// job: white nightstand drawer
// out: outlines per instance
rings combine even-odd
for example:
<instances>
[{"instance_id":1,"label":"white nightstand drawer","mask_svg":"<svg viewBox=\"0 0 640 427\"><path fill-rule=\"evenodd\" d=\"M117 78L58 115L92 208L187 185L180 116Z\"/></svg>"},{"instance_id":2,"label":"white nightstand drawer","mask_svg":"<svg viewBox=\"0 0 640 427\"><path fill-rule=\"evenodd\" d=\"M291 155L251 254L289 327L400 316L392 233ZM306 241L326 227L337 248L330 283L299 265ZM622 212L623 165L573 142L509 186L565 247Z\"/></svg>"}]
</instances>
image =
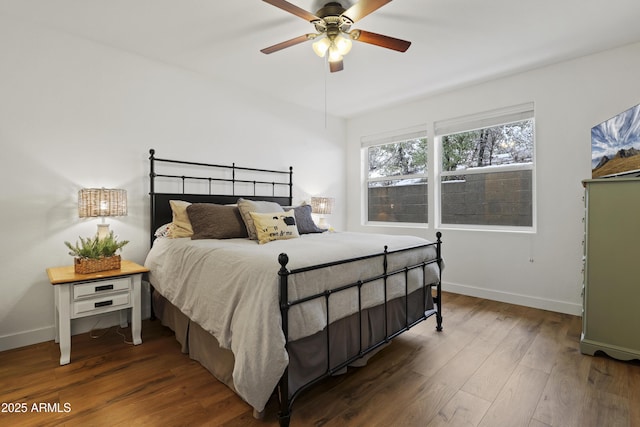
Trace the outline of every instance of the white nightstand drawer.
<instances>
[{"instance_id":1,"label":"white nightstand drawer","mask_svg":"<svg viewBox=\"0 0 640 427\"><path fill-rule=\"evenodd\" d=\"M97 281L89 283L79 284L73 286L73 300L90 296L96 296L104 293L121 291L130 289L131 281L128 277L126 278L122 278Z\"/></svg>"},{"instance_id":2,"label":"white nightstand drawer","mask_svg":"<svg viewBox=\"0 0 640 427\"><path fill-rule=\"evenodd\" d=\"M73 305L73 315L75 316L90 312L110 311L116 309L120 309L125 308L130 305L130 294L128 293L122 293L110 295L106 295L102 297L83 300L74 302Z\"/></svg>"}]
</instances>

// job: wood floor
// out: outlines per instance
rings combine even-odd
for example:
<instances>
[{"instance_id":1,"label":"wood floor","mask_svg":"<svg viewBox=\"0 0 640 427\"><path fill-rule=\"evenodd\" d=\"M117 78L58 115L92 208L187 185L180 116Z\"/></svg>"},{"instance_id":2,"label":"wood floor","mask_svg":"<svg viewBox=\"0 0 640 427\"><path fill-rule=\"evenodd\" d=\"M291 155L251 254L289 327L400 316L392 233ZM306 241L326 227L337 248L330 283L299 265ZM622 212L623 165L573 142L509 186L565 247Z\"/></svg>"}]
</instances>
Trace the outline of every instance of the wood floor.
<instances>
[{"instance_id":1,"label":"wood floor","mask_svg":"<svg viewBox=\"0 0 640 427\"><path fill-rule=\"evenodd\" d=\"M295 401L291 426L485 426L494 427L541 426L582 427L640 426L640 361L620 362L604 356L593 357L581 355L578 349L581 318L452 294L444 294L444 332L434 332L435 319L430 319L401 336L371 360L368 366L326 381ZM171 332L156 322L144 321L143 326L143 345L129 346L112 329L99 339L92 339L86 334L72 337L71 365L58 366L59 350L53 341L0 353L0 425L23 426L109 426L113 425L186 426L277 426L277 404L274 398L269 403L263 420L253 420L251 409L198 364L182 354ZM24 409L25 413L8 413Z\"/></svg>"}]
</instances>

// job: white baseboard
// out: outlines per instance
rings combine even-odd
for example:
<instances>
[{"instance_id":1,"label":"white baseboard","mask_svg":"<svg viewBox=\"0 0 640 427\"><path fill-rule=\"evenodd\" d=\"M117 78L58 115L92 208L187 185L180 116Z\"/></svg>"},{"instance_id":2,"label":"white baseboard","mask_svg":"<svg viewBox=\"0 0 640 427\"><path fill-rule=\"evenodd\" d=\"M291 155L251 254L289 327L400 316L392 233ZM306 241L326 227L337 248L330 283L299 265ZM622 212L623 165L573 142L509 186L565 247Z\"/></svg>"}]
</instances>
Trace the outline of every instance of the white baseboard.
<instances>
[{"instance_id":1,"label":"white baseboard","mask_svg":"<svg viewBox=\"0 0 640 427\"><path fill-rule=\"evenodd\" d=\"M579 316L582 316L582 305L570 302L560 301L524 295L465 285L457 284L443 281L442 286L443 291L508 303L557 312Z\"/></svg>"},{"instance_id":2,"label":"white baseboard","mask_svg":"<svg viewBox=\"0 0 640 427\"><path fill-rule=\"evenodd\" d=\"M55 330L53 325L38 329L21 332L14 334L2 336L0 338L0 351L3 351L35 344L48 341L53 340L55 336Z\"/></svg>"}]
</instances>

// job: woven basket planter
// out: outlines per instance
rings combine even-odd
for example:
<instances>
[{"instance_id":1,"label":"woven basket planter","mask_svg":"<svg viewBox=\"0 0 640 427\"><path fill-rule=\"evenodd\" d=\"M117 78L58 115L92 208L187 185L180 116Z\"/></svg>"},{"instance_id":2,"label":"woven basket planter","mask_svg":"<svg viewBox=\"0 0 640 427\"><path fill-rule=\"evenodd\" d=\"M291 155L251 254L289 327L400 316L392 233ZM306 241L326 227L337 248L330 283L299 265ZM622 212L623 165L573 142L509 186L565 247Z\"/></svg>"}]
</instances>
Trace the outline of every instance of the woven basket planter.
<instances>
[{"instance_id":1,"label":"woven basket planter","mask_svg":"<svg viewBox=\"0 0 640 427\"><path fill-rule=\"evenodd\" d=\"M121 269L121 259L120 255L114 255L114 256L95 259L85 258L75 258L74 266L76 274L86 274L110 270Z\"/></svg>"}]
</instances>

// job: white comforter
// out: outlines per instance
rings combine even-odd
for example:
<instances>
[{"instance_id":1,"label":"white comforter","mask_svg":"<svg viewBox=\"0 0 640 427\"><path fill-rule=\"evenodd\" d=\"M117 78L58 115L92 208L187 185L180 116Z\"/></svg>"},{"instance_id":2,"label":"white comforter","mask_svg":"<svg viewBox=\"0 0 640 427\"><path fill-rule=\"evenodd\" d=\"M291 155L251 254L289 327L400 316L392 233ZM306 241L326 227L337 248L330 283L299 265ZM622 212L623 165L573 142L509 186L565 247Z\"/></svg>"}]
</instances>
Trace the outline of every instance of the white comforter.
<instances>
[{"instance_id":1,"label":"white comforter","mask_svg":"<svg viewBox=\"0 0 640 427\"><path fill-rule=\"evenodd\" d=\"M288 363L279 308L278 255L283 252L289 254L288 270L312 265L381 252L385 245L391 250L425 244L426 240L410 236L396 236L342 232L304 235L296 239L276 241L261 245L247 239L208 240L172 239L157 239L147 257L145 264L150 270L150 281L156 290L186 315L216 337L223 348L231 349L235 358L233 380L237 393L257 410L262 411ZM369 277L382 271L381 257L347 266L331 267L329 271L303 273L290 278L289 300ZM289 340L310 335L323 329L326 324L326 307L323 301L313 301L292 308L289 317ZM357 298L347 297L348 292L341 292L331 297L330 322L357 311ZM390 257L389 270L435 257L435 248L409 252L409 262L401 260L398 256ZM363 303L366 308L384 300L383 287L373 284L363 286ZM437 282L437 264L432 264L427 270L427 283ZM390 287L388 299L404 294L405 290L403 285ZM420 270L413 270L409 293L419 286L416 276L422 274Z\"/></svg>"}]
</instances>

